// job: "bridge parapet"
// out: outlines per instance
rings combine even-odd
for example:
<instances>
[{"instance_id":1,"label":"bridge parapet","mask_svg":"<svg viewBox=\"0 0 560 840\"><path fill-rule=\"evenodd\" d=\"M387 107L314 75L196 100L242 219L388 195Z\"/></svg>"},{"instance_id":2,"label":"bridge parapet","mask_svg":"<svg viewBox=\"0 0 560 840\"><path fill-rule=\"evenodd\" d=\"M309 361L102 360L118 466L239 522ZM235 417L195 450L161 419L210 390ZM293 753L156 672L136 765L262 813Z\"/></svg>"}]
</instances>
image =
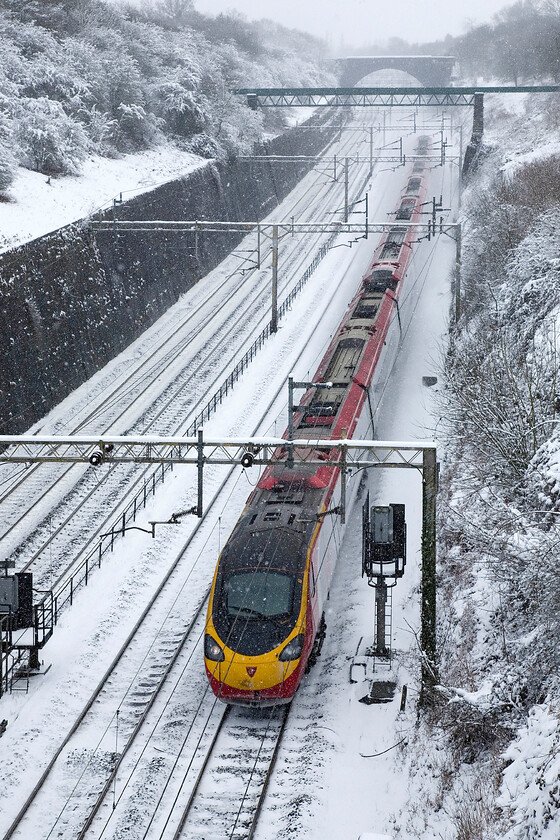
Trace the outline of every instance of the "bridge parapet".
<instances>
[{"instance_id":1,"label":"bridge parapet","mask_svg":"<svg viewBox=\"0 0 560 840\"><path fill-rule=\"evenodd\" d=\"M400 70L408 73L424 85L432 87L439 86L445 86L449 84L456 58L452 56L406 56L352 56L341 58L335 60L341 71L340 86L345 87L354 86L363 78L374 72L382 70Z\"/></svg>"}]
</instances>

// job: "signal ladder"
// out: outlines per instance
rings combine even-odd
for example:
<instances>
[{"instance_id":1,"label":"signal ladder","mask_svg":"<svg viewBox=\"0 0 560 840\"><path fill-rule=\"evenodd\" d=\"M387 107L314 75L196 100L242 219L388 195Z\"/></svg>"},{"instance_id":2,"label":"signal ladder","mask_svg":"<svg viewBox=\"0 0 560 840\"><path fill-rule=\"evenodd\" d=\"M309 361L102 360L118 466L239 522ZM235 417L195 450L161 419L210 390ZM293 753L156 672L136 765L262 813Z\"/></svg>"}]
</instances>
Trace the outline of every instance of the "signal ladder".
<instances>
[{"instance_id":1,"label":"signal ladder","mask_svg":"<svg viewBox=\"0 0 560 840\"><path fill-rule=\"evenodd\" d=\"M374 645L368 649L368 655L373 657L373 670L376 671L382 668L390 669L392 662L392 586L388 586L384 583L380 583L376 588L376 595L374 613Z\"/></svg>"}]
</instances>

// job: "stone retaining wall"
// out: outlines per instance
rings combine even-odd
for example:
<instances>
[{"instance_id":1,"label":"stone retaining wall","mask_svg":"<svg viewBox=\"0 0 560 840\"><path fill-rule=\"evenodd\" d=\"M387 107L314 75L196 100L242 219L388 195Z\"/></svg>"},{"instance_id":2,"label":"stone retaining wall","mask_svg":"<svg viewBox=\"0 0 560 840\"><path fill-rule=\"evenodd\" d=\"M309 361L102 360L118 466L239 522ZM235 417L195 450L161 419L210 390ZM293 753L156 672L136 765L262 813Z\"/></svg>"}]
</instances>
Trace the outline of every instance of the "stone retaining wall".
<instances>
[{"instance_id":1,"label":"stone retaining wall","mask_svg":"<svg viewBox=\"0 0 560 840\"><path fill-rule=\"evenodd\" d=\"M193 235L172 233L105 232L93 236L86 222L75 223L0 256L0 332L3 348L0 358L0 434L23 432L139 336L204 275L214 268L239 242L239 234L200 234L196 256ZM206 219L256 222L271 212L311 167L311 162L284 163L234 160L222 164L211 162L181 179L175 180L113 208L103 218L142 219ZM323 123L322 129L294 129L268 143L255 154L317 154L336 135L337 126L329 113L313 119L313 124Z\"/></svg>"}]
</instances>

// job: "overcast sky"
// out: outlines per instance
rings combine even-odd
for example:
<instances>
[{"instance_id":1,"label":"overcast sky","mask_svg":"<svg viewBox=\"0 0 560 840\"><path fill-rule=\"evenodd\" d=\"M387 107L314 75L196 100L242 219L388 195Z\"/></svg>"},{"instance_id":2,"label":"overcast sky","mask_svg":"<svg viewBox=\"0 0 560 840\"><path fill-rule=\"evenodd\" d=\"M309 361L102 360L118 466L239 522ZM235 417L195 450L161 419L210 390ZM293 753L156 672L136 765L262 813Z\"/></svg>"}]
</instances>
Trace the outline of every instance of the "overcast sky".
<instances>
[{"instance_id":1,"label":"overcast sky","mask_svg":"<svg viewBox=\"0 0 560 840\"><path fill-rule=\"evenodd\" d=\"M233 9L252 19L267 17L291 27L308 31L326 40L338 51L342 44L358 47L365 44L380 43L394 36L400 37L409 42L425 42L442 38L447 34L460 35L468 28L468 24L489 22L495 13L505 7L513 4L513 0L434 0L263 0L194 0L195 8L202 13L215 14Z\"/></svg>"}]
</instances>

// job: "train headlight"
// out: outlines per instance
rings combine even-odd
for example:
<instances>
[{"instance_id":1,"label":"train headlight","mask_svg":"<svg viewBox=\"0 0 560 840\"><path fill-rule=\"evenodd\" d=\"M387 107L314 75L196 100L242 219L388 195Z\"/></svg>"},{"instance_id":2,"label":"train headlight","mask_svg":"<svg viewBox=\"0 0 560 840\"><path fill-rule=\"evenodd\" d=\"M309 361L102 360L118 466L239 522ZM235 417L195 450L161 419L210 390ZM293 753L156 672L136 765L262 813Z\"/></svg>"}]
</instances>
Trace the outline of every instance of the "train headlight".
<instances>
[{"instance_id":1,"label":"train headlight","mask_svg":"<svg viewBox=\"0 0 560 840\"><path fill-rule=\"evenodd\" d=\"M218 662L224 661L225 658L223 650L220 646L209 634L205 634L204 647L205 657L210 660Z\"/></svg>"},{"instance_id":2,"label":"train headlight","mask_svg":"<svg viewBox=\"0 0 560 840\"><path fill-rule=\"evenodd\" d=\"M290 661L299 659L302 653L304 645L304 634L299 634L286 645L280 653L278 657L280 661Z\"/></svg>"}]
</instances>

